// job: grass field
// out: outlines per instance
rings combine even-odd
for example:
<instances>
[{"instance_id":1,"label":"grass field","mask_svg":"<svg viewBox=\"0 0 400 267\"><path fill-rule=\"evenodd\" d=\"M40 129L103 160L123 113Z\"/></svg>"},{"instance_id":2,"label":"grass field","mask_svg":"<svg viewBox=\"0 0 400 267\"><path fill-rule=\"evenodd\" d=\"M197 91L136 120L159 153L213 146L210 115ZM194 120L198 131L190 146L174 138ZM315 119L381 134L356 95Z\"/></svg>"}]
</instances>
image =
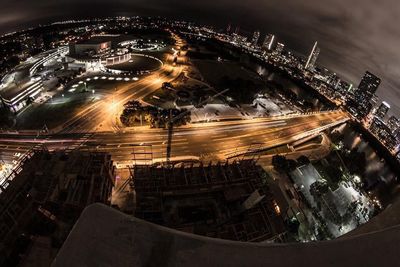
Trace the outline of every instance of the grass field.
<instances>
[{"instance_id":1,"label":"grass field","mask_svg":"<svg viewBox=\"0 0 400 267\"><path fill-rule=\"evenodd\" d=\"M203 77L205 81L215 88L218 92L226 89L230 90L225 94L235 100L237 104L251 104L253 101L256 94L266 87L265 83L259 78L257 74L250 71L239 65L239 63L231 62L220 62L213 60L197 60L193 62Z\"/></svg>"},{"instance_id":2,"label":"grass field","mask_svg":"<svg viewBox=\"0 0 400 267\"><path fill-rule=\"evenodd\" d=\"M222 77L226 76L232 79L236 79L238 78L252 81L257 84L262 85L262 81L256 76L256 74L251 72L240 66L240 64L233 62L220 62L212 60L197 60L192 63L197 67L204 78L207 82L214 86L220 85Z\"/></svg>"},{"instance_id":3,"label":"grass field","mask_svg":"<svg viewBox=\"0 0 400 267\"><path fill-rule=\"evenodd\" d=\"M52 128L57 126L65 122L70 119L73 114L86 104L88 104L95 100L96 95L92 95L92 93L88 92L86 93L81 93L70 96L64 96L66 97L59 96L50 100L45 103L41 104L33 104L30 106L23 112L17 116L17 123L16 125L17 129L26 129L31 130L36 129L40 129L46 124L48 128Z\"/></svg>"}]
</instances>

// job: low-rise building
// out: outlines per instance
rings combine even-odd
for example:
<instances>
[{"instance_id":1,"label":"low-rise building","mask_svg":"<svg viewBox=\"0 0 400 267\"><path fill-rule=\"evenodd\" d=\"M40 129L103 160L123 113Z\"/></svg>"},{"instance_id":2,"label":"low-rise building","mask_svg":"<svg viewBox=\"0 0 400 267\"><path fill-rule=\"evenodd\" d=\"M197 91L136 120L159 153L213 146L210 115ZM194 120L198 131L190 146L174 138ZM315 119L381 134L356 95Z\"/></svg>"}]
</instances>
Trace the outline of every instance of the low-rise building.
<instances>
[{"instance_id":1,"label":"low-rise building","mask_svg":"<svg viewBox=\"0 0 400 267\"><path fill-rule=\"evenodd\" d=\"M111 49L111 44L112 44L109 38L107 37L103 37L99 36L101 37L94 37L87 40L75 43L71 43L69 46L70 51L70 55L76 55L80 56L91 55L99 54L103 52L107 51Z\"/></svg>"}]
</instances>

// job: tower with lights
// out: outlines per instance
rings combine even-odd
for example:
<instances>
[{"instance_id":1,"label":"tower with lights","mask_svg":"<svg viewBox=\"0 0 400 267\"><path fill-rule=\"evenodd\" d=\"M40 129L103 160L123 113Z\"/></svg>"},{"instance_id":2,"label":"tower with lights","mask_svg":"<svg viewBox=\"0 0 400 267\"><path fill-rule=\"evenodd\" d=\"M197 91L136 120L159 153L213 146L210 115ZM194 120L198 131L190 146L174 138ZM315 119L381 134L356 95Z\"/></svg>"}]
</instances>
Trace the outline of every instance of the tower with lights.
<instances>
[{"instance_id":1,"label":"tower with lights","mask_svg":"<svg viewBox=\"0 0 400 267\"><path fill-rule=\"evenodd\" d=\"M306 62L305 67L306 70L312 71L315 69L316 63L317 60L320 53L320 50L318 46L318 42L315 42L310 54Z\"/></svg>"},{"instance_id":2,"label":"tower with lights","mask_svg":"<svg viewBox=\"0 0 400 267\"><path fill-rule=\"evenodd\" d=\"M262 47L264 49L270 51L272 50L275 39L275 36L272 34L267 34L263 42Z\"/></svg>"}]
</instances>

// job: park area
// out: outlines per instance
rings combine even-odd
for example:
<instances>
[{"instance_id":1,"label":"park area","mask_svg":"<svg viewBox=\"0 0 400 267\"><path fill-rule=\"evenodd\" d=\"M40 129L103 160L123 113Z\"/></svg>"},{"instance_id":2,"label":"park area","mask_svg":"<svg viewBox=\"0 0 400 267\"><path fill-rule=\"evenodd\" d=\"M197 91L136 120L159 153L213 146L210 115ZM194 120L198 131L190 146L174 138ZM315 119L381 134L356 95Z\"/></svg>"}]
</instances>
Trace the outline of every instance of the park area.
<instances>
[{"instance_id":1,"label":"park area","mask_svg":"<svg viewBox=\"0 0 400 267\"><path fill-rule=\"evenodd\" d=\"M258 92L265 88L264 82L254 73L242 67L239 63L231 62L220 62L216 60L194 60L194 64L201 74L204 80L218 91L226 89L230 90L225 94L230 97L238 103L243 104L251 104Z\"/></svg>"}]
</instances>

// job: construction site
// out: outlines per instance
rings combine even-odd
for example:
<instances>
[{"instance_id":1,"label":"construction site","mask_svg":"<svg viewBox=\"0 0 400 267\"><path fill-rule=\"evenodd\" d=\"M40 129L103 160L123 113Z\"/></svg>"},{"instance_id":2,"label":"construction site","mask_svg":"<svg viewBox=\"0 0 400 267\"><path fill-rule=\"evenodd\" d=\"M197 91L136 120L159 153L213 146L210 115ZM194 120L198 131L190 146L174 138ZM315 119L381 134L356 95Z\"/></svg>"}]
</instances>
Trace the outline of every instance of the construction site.
<instances>
[{"instance_id":1,"label":"construction site","mask_svg":"<svg viewBox=\"0 0 400 267\"><path fill-rule=\"evenodd\" d=\"M186 232L206 236L231 240L257 242L282 238L285 233L284 217L267 183L266 174L262 168L257 165L256 159L244 159L205 164L197 161L161 164L152 163L151 150L137 148L133 154L137 164L129 168L129 179L118 181L113 196L114 204L120 208L123 212L132 214L136 217L161 225Z\"/></svg>"},{"instance_id":2,"label":"construction site","mask_svg":"<svg viewBox=\"0 0 400 267\"><path fill-rule=\"evenodd\" d=\"M62 151L50 152L43 148L33 150L26 154L19 164L5 181L0 186L0 266L16 265L19 261L19 266L49 266L84 208L93 203L99 203L110 204L112 188L114 184L114 167L110 155L106 153L94 153L75 151L68 153Z\"/></svg>"}]
</instances>

